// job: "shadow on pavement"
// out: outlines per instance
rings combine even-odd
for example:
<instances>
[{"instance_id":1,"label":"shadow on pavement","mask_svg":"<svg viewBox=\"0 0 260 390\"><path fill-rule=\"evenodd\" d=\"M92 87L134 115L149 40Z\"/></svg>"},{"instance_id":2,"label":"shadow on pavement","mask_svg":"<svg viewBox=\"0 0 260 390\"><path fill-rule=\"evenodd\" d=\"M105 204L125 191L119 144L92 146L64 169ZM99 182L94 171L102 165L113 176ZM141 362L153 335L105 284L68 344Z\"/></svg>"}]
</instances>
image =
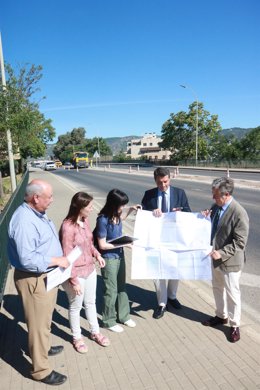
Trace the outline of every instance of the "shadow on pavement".
<instances>
[{"instance_id":1,"label":"shadow on pavement","mask_svg":"<svg viewBox=\"0 0 260 390\"><path fill-rule=\"evenodd\" d=\"M24 321L23 310L21 301L18 295L5 295L2 305L2 312L4 310L9 313L11 318L3 313L0 313L0 346L1 344L0 355L1 359L11 366L19 373L25 377L30 379L30 373L31 365L29 361L27 343L27 331L24 330L22 324Z\"/></svg>"}]
</instances>

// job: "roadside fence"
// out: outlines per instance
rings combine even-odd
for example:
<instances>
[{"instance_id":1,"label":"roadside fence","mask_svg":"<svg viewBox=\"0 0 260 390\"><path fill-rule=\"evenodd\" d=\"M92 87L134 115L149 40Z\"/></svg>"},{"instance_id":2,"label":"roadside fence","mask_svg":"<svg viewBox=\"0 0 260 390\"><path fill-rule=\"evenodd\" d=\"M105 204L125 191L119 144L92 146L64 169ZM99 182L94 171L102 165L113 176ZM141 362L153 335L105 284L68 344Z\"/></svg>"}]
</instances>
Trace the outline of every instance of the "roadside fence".
<instances>
[{"instance_id":1,"label":"roadside fence","mask_svg":"<svg viewBox=\"0 0 260 390\"><path fill-rule=\"evenodd\" d=\"M28 182L29 178L29 171L27 170L24 175L21 181L12 195L4 209L0 215L0 235L1 239L0 246L0 307L2 301L8 272L10 268L10 265L8 259L7 252L8 230L8 226L13 213L19 205L23 203L25 191L25 188Z\"/></svg>"}]
</instances>

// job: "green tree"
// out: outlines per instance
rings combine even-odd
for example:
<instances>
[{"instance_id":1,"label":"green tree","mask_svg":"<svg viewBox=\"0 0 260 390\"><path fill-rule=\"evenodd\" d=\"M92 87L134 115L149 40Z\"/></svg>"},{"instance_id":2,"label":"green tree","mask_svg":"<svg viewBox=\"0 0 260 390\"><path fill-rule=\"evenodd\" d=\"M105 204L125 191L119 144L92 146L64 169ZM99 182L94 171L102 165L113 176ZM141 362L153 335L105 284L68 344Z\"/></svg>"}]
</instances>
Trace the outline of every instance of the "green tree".
<instances>
[{"instance_id":1,"label":"green tree","mask_svg":"<svg viewBox=\"0 0 260 390\"><path fill-rule=\"evenodd\" d=\"M113 161L120 162L120 163L124 162L128 160L124 151L122 149L117 155L113 156Z\"/></svg>"},{"instance_id":2,"label":"green tree","mask_svg":"<svg viewBox=\"0 0 260 390\"><path fill-rule=\"evenodd\" d=\"M39 92L38 84L42 76L42 66L26 65L16 73L10 65L6 65L7 79L6 88L0 90L0 134L4 147L6 147L6 141L5 137L7 129L11 131L14 153L19 152L22 157L26 158L29 156L37 158L44 155L46 143L53 140L55 136L55 132L50 119L46 119L44 115L39 110L38 102L33 100L33 96Z\"/></svg>"},{"instance_id":3,"label":"green tree","mask_svg":"<svg viewBox=\"0 0 260 390\"><path fill-rule=\"evenodd\" d=\"M85 128L81 127L77 128L74 128L71 132L71 141L73 145L80 145L85 144L85 140L86 132Z\"/></svg>"},{"instance_id":4,"label":"green tree","mask_svg":"<svg viewBox=\"0 0 260 390\"><path fill-rule=\"evenodd\" d=\"M216 134L211 140L208 146L208 150L211 160L217 162L222 161L222 162L226 161L230 164L233 161L238 161L242 159L240 140L233 135L234 134L224 135L220 132Z\"/></svg>"},{"instance_id":5,"label":"green tree","mask_svg":"<svg viewBox=\"0 0 260 390\"><path fill-rule=\"evenodd\" d=\"M99 152L100 156L111 156L112 154L110 147L109 147L104 139L99 137L95 137L92 139L88 139L86 142L86 149L88 152L91 159L96 151Z\"/></svg>"},{"instance_id":6,"label":"green tree","mask_svg":"<svg viewBox=\"0 0 260 390\"><path fill-rule=\"evenodd\" d=\"M172 158L177 162L190 160L195 158L196 140L197 103L195 100L189 107L189 111L187 112L181 111L175 114L171 113L169 119L163 124L161 133L162 141L159 146L165 149L172 151ZM209 156L208 145L215 134L221 130L217 115L210 115L210 113L204 109L203 103L199 102L198 105L198 160L206 160Z\"/></svg>"},{"instance_id":7,"label":"green tree","mask_svg":"<svg viewBox=\"0 0 260 390\"><path fill-rule=\"evenodd\" d=\"M54 148L53 149L54 156L62 161L70 161L73 157L73 153L77 151L85 151L86 149L86 141L85 136L86 132L85 128L81 127L77 128L74 128L71 132L67 132L67 133L59 136L56 144Z\"/></svg>"},{"instance_id":8,"label":"green tree","mask_svg":"<svg viewBox=\"0 0 260 390\"><path fill-rule=\"evenodd\" d=\"M242 138L240 144L241 152L243 159L247 160L256 161L260 159L260 125L252 130Z\"/></svg>"}]
</instances>

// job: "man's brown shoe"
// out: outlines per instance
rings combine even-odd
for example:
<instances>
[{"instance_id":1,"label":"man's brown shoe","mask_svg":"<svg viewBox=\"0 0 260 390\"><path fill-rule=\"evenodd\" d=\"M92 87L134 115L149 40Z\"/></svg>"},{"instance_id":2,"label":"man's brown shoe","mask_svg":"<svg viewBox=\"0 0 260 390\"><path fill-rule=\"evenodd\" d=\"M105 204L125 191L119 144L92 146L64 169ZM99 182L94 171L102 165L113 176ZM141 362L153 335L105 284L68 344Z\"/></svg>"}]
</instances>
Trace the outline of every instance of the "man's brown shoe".
<instances>
[{"instance_id":1,"label":"man's brown shoe","mask_svg":"<svg viewBox=\"0 0 260 390\"><path fill-rule=\"evenodd\" d=\"M227 318L223 319L217 316L213 317L211 317L208 319L202 322L202 325L207 326L214 327L220 324L222 324L223 325L228 323L228 319Z\"/></svg>"},{"instance_id":2,"label":"man's brown shoe","mask_svg":"<svg viewBox=\"0 0 260 390\"><path fill-rule=\"evenodd\" d=\"M230 332L230 341L234 343L235 342L239 341L240 337L240 334L239 327L231 327Z\"/></svg>"}]
</instances>

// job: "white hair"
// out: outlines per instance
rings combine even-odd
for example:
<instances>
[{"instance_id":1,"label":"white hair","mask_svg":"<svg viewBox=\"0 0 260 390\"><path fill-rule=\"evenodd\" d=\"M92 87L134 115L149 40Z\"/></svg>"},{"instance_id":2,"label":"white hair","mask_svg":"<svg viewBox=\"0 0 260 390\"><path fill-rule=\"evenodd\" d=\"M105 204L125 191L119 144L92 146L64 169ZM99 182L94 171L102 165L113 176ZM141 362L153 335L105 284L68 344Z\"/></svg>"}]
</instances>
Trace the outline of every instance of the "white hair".
<instances>
[{"instance_id":1,"label":"white hair","mask_svg":"<svg viewBox=\"0 0 260 390\"><path fill-rule=\"evenodd\" d=\"M33 183L35 182L31 183L30 183L26 186L24 199L25 201L29 201L35 194L38 195L42 194L44 191L44 187L43 185L39 183Z\"/></svg>"}]
</instances>

